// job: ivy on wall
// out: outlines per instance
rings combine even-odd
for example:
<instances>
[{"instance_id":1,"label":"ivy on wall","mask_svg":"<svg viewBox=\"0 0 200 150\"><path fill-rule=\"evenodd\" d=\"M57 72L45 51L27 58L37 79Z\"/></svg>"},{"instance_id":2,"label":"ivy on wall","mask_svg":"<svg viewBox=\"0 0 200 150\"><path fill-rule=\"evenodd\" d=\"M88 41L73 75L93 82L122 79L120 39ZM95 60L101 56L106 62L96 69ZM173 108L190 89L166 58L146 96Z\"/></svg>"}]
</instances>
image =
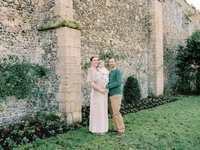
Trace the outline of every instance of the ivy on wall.
<instances>
[{"instance_id":1,"label":"ivy on wall","mask_svg":"<svg viewBox=\"0 0 200 150\"><path fill-rule=\"evenodd\" d=\"M29 99L35 96L39 96L43 94L41 93L44 92L39 89L40 83L41 80L51 72L46 68L45 67L38 64L31 63L25 59L25 57L24 56L21 60L19 57L15 56L8 56L8 58L0 58L0 98L4 100L9 96L14 96L18 99L22 99L29 98Z\"/></svg>"},{"instance_id":2,"label":"ivy on wall","mask_svg":"<svg viewBox=\"0 0 200 150\"><path fill-rule=\"evenodd\" d=\"M99 60L104 60L105 62L106 67L108 68L108 59L111 57L113 57L117 59L118 60L123 60L128 56L124 55L118 55L113 52L114 51L109 52L105 52L101 50L99 53L98 58L99 56ZM91 65L91 63L90 62L86 62L86 63L82 65L82 69L87 70Z\"/></svg>"}]
</instances>

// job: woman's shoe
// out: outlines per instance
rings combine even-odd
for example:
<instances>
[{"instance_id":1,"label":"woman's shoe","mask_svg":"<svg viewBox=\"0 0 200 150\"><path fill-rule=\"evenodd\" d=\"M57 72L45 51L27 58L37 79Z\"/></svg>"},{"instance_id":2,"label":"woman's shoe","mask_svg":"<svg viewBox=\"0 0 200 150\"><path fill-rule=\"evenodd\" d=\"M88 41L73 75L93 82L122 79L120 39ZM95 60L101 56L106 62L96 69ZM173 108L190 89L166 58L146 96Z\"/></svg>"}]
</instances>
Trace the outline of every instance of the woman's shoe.
<instances>
[{"instance_id":1,"label":"woman's shoe","mask_svg":"<svg viewBox=\"0 0 200 150\"><path fill-rule=\"evenodd\" d=\"M97 135L105 135L105 133L94 133Z\"/></svg>"}]
</instances>

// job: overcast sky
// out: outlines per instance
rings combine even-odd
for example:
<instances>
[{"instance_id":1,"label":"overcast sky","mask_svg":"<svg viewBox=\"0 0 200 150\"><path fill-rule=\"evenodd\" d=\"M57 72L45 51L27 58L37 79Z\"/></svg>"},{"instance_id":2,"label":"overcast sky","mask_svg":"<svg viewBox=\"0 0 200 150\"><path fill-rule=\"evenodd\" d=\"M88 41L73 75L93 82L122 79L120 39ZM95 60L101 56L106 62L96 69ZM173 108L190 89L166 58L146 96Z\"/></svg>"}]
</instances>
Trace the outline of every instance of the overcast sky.
<instances>
[{"instance_id":1,"label":"overcast sky","mask_svg":"<svg viewBox=\"0 0 200 150\"><path fill-rule=\"evenodd\" d=\"M200 0L188 0L186 1L194 6L199 10L200 10Z\"/></svg>"}]
</instances>

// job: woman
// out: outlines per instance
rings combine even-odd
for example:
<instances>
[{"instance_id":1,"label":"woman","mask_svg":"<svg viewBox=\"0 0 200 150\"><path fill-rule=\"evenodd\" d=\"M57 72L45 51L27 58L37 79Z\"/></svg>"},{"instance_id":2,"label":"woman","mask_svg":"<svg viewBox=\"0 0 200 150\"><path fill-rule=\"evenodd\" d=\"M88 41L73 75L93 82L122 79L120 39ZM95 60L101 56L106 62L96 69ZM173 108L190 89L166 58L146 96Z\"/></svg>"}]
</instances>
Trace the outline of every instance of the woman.
<instances>
[{"instance_id":1,"label":"woman","mask_svg":"<svg viewBox=\"0 0 200 150\"><path fill-rule=\"evenodd\" d=\"M105 82L102 78L101 74L97 69L98 63L99 65L98 57L91 57L90 62L91 62L91 66L88 71L87 81L91 86L92 87L90 97L90 114L89 127L89 131L98 135L104 135L108 130L108 114L107 99L108 93L107 89L104 88L106 83Z\"/></svg>"}]
</instances>

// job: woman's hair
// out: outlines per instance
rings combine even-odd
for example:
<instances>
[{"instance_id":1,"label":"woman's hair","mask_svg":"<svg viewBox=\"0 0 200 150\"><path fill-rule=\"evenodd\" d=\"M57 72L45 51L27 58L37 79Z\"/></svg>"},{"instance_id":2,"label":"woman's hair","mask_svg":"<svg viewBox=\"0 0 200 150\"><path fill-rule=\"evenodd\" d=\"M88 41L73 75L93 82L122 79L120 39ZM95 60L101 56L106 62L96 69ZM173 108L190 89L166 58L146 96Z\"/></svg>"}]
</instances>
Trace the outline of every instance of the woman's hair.
<instances>
[{"instance_id":1,"label":"woman's hair","mask_svg":"<svg viewBox=\"0 0 200 150\"><path fill-rule=\"evenodd\" d=\"M93 56L90 58L90 62L93 62L91 61L95 58L97 58L97 56Z\"/></svg>"}]
</instances>

